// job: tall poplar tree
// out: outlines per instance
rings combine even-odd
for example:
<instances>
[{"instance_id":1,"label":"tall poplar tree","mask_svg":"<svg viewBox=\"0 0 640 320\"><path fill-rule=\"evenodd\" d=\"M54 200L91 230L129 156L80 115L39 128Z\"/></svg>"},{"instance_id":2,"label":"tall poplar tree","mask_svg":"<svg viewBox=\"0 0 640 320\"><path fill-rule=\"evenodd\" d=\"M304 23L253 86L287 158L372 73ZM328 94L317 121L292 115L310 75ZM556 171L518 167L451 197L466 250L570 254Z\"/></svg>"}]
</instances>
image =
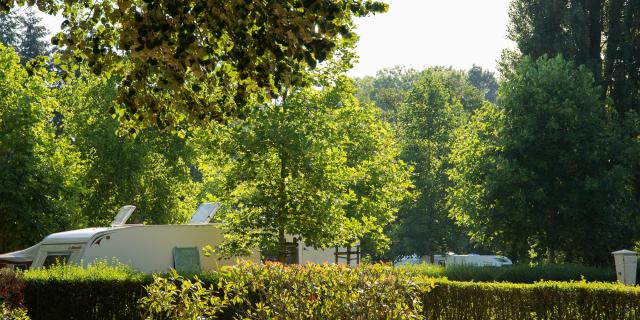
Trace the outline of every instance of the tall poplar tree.
<instances>
[{"instance_id":1,"label":"tall poplar tree","mask_svg":"<svg viewBox=\"0 0 640 320\"><path fill-rule=\"evenodd\" d=\"M640 3L636 1L614 0L563 0L555 1L533 0L516 0L511 3L509 37L515 41L521 54L536 58L547 55L552 57L561 54L565 59L574 61L578 65L586 65L594 75L596 85L602 86L601 96L611 98L616 109L622 116L629 110L640 110L640 39L637 35L637 29L640 24Z\"/></svg>"}]
</instances>

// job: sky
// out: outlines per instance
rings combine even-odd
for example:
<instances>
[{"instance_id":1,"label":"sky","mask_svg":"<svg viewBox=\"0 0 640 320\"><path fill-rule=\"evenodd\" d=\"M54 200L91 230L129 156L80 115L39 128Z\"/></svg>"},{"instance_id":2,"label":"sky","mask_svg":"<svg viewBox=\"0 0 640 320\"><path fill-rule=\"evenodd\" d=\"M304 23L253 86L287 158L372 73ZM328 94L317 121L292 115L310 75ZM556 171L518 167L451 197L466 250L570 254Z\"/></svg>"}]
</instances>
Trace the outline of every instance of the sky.
<instances>
[{"instance_id":1,"label":"sky","mask_svg":"<svg viewBox=\"0 0 640 320\"><path fill-rule=\"evenodd\" d=\"M496 62L504 48L514 48L513 42L507 39L507 32L509 0L385 0L389 5L389 12L371 17L356 19L357 31L360 37L357 51L361 60L348 74L352 76L374 75L377 70L398 65L421 69L428 66L451 66L458 69L470 69L474 64L495 71Z\"/></svg>"},{"instance_id":2,"label":"sky","mask_svg":"<svg viewBox=\"0 0 640 320\"><path fill-rule=\"evenodd\" d=\"M496 62L504 48L511 48L515 46L507 37L508 11L510 0L382 0L389 4L389 12L356 20L357 32L360 38L356 51L360 58L354 68L347 73L351 76L358 77L375 74L378 70L398 65L420 69L430 66L449 66L459 69L469 69L475 64L492 71L496 71ZM53 32L57 32L63 19L49 16L44 18L44 23Z\"/></svg>"}]
</instances>

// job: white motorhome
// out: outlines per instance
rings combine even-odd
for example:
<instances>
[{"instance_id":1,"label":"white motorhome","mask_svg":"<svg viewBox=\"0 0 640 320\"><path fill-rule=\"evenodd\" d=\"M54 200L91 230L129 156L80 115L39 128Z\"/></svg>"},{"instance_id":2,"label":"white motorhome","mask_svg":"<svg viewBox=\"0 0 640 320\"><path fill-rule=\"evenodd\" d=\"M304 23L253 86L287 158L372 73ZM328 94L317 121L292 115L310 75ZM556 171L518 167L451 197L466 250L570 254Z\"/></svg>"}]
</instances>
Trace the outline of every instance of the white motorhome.
<instances>
[{"instance_id":1,"label":"white motorhome","mask_svg":"<svg viewBox=\"0 0 640 320\"><path fill-rule=\"evenodd\" d=\"M461 255L453 254L449 254L444 257L440 255L434 255L434 261L439 264L443 264L446 266L457 266L461 265L470 266L477 266L484 267L488 266L493 267L499 267L512 265L512 261L508 258L503 256L495 255L483 255L473 254Z\"/></svg>"},{"instance_id":2,"label":"white motorhome","mask_svg":"<svg viewBox=\"0 0 640 320\"><path fill-rule=\"evenodd\" d=\"M235 264L240 259L261 263L261 256L257 251L246 257L235 257L228 259L220 259L214 252L207 257L202 249L207 246L216 246L224 240L223 231L218 224L209 223L214 214L220 207L220 203L204 203L196 211L188 224L172 225L147 225L125 224L135 209L135 206L123 206L109 227L89 228L51 234L37 244L27 249L0 255L0 265L36 268L46 267L56 263L68 263L86 266L102 260L113 263L115 261L132 266L134 270L146 273L163 273L173 268L181 272L194 272L217 269L222 266ZM360 261L359 247L353 248L314 248L306 246L301 242L296 242L288 263L335 263L356 266Z\"/></svg>"},{"instance_id":3,"label":"white motorhome","mask_svg":"<svg viewBox=\"0 0 640 320\"><path fill-rule=\"evenodd\" d=\"M204 203L195 212L189 224L173 225L133 225L125 223L136 208L132 206L124 206L119 212L110 227L90 228L51 234L38 244L24 250L0 255L0 264L37 268L58 263L69 263L87 265L103 259L109 262L117 261L132 266L135 270L146 273L167 272L172 268L186 272L197 272L201 270L209 270L236 263L237 258L221 259L214 253L209 256L205 255L202 249L208 245L216 245L223 241L223 232L217 224L208 223L213 215L219 208L220 204ZM259 253L255 252L244 259L259 263L260 259Z\"/></svg>"}]
</instances>

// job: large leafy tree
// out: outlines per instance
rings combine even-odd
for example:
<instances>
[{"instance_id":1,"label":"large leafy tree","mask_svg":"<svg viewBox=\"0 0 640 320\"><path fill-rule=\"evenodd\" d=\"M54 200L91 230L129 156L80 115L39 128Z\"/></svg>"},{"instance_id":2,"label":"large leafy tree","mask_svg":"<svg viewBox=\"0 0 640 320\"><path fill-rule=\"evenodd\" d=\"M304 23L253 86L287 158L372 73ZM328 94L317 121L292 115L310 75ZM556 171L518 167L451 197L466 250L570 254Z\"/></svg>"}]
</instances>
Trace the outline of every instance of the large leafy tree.
<instances>
[{"instance_id":1,"label":"large leafy tree","mask_svg":"<svg viewBox=\"0 0 640 320\"><path fill-rule=\"evenodd\" d=\"M536 61L525 57L512 72L505 73L500 93L501 108L487 105L477 112L469 123L461 128L453 148L450 178L454 183L450 193L451 214L459 223L469 228L473 239L517 258L532 258L550 261L579 261L589 263L602 263L608 261L610 250L631 243L637 228L637 211L634 207L630 170L615 150L620 138L609 111L604 108L592 75L585 67L576 68L574 64L559 58L548 59L543 57Z\"/></svg>"},{"instance_id":2,"label":"large leafy tree","mask_svg":"<svg viewBox=\"0 0 640 320\"><path fill-rule=\"evenodd\" d=\"M62 32L54 38L53 43L66 48L63 56L69 60L83 61L97 74L118 74L123 76L118 94L123 107L120 120L141 125L157 124L161 127L173 127L185 119L198 122L245 114L250 101L264 97L276 97L282 89L309 84L304 80L307 70L332 57L341 41L355 41L352 18L385 11L387 6L383 3L366 0L307 0L231 1L226 0L177 2L172 0L79 2L55 0L35 0L35 4L43 11L54 14L61 13L66 19L62 25ZM6 11L25 1L1 0L0 10Z\"/></svg>"},{"instance_id":3,"label":"large leafy tree","mask_svg":"<svg viewBox=\"0 0 640 320\"><path fill-rule=\"evenodd\" d=\"M392 255L405 254L416 254L423 255L462 249L465 244L464 233L459 230L448 216L446 194L450 184L446 171L450 166L448 160L454 129L463 123L465 117L465 108L462 101L472 104L470 97L481 97L481 93L466 82L464 73L440 68L426 69L409 92L405 101L400 107L398 122L403 159L415 167L414 177L416 189L419 193L417 201L406 203L399 212L399 219L392 232L394 240ZM475 90L476 95L467 94Z\"/></svg>"},{"instance_id":4,"label":"large leafy tree","mask_svg":"<svg viewBox=\"0 0 640 320\"><path fill-rule=\"evenodd\" d=\"M516 42L521 53L536 58L545 55L554 56L561 53L566 59L575 61L577 65L586 65L594 75L596 84L603 87L602 95L612 98L616 108L622 116L628 110L637 110L640 105L640 76L638 72L640 68L640 41L637 35L637 27L640 23L640 4L636 1L614 0L570 0L552 1L530 0L514 0L511 6L510 38Z\"/></svg>"},{"instance_id":5,"label":"large leafy tree","mask_svg":"<svg viewBox=\"0 0 640 320\"><path fill-rule=\"evenodd\" d=\"M186 145L186 141L174 135L161 133L152 128L141 130L135 138L119 132L118 122L109 115L108 110L116 104L116 81L102 81L84 72L79 73L84 75L62 85L55 91L59 104L58 111L62 118L58 134L60 139L72 140L86 166L82 177L84 185L82 208L85 223L92 226L99 225L108 225L120 207L127 204L135 205L137 209L131 221L141 223L184 223L197 206L196 198L199 194L200 184L192 179L190 164L194 155Z\"/></svg>"},{"instance_id":6,"label":"large leafy tree","mask_svg":"<svg viewBox=\"0 0 640 320\"><path fill-rule=\"evenodd\" d=\"M14 50L0 45L0 137L0 253L31 245L50 233L71 228L82 224L81 206L83 191L82 176L87 164L81 158L78 150L69 139L56 137L56 127L51 121L54 110L58 109L59 105L49 85L53 79L46 71L36 68L31 68L31 77L19 63L20 59Z\"/></svg>"},{"instance_id":7,"label":"large leafy tree","mask_svg":"<svg viewBox=\"0 0 640 320\"><path fill-rule=\"evenodd\" d=\"M291 92L281 100L259 107L252 118L235 122L227 128L218 128L218 147L228 159L228 167L220 181L225 184L223 197L228 206L221 218L229 229L228 240L223 248L238 253L255 245L277 249L282 257L286 235L293 235L310 246L325 247L351 244L366 236L382 248L387 240L382 228L393 221L399 205L409 195L410 173L408 166L398 159L399 150L395 145L393 135L387 124L378 120L376 108L361 104L354 98L351 84L344 79L321 90L305 89ZM208 171L221 172L216 168L204 171L206 176Z\"/></svg>"}]
</instances>

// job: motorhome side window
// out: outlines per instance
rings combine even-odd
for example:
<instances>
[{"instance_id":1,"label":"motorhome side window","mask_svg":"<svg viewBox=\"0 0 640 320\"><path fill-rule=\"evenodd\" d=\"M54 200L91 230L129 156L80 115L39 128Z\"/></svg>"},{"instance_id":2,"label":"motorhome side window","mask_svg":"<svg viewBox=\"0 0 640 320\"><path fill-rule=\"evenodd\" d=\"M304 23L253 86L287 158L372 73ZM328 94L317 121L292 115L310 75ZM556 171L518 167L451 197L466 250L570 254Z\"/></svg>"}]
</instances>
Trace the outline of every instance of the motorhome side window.
<instances>
[{"instance_id":1,"label":"motorhome side window","mask_svg":"<svg viewBox=\"0 0 640 320\"><path fill-rule=\"evenodd\" d=\"M54 253L47 255L47 256L44 261L42 266L44 267L48 267L54 265L66 264L69 260L70 256L70 253Z\"/></svg>"}]
</instances>

